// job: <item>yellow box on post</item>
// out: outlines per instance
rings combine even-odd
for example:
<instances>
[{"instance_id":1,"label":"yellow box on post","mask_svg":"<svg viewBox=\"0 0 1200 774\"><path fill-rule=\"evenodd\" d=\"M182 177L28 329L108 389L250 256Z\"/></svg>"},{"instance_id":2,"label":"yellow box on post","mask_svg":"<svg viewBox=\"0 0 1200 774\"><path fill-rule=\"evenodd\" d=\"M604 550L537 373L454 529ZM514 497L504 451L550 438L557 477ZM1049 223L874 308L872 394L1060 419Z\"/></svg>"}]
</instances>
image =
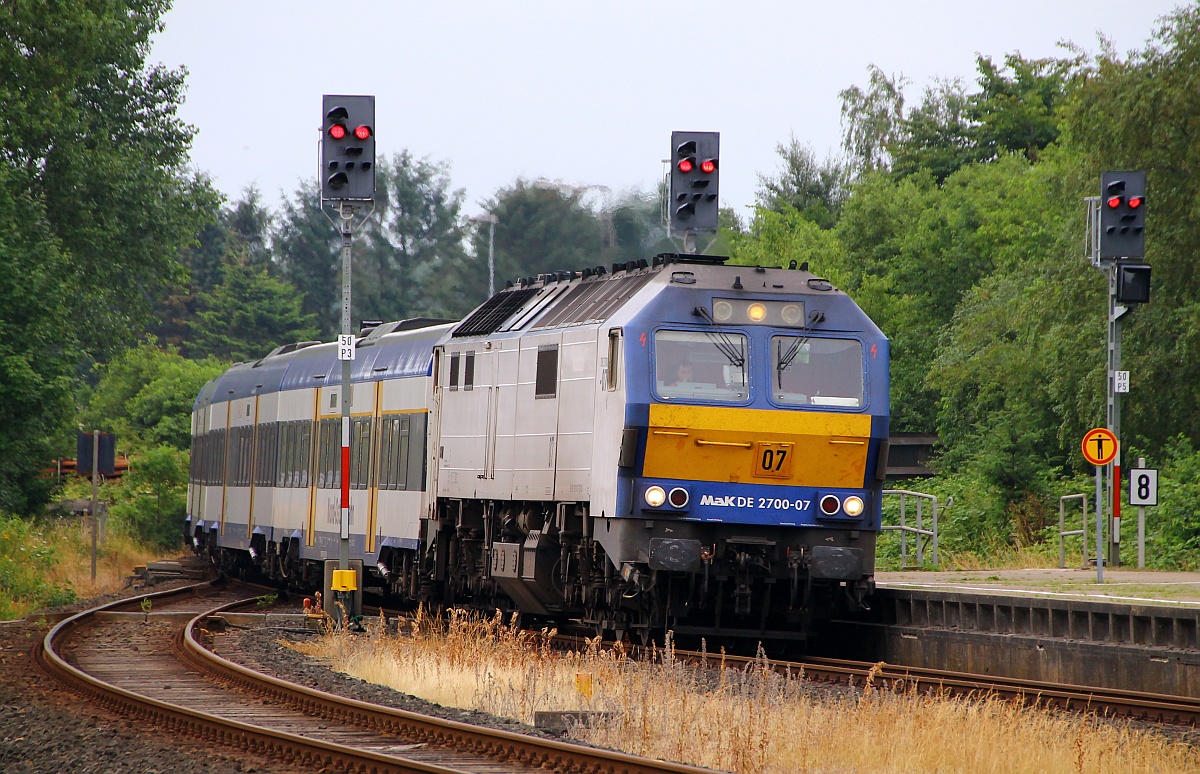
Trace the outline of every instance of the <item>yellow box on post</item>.
<instances>
[{"instance_id":1,"label":"yellow box on post","mask_svg":"<svg viewBox=\"0 0 1200 774\"><path fill-rule=\"evenodd\" d=\"M339 592L350 592L357 591L357 572L352 569L337 569L333 571L333 578L331 584L331 590Z\"/></svg>"}]
</instances>

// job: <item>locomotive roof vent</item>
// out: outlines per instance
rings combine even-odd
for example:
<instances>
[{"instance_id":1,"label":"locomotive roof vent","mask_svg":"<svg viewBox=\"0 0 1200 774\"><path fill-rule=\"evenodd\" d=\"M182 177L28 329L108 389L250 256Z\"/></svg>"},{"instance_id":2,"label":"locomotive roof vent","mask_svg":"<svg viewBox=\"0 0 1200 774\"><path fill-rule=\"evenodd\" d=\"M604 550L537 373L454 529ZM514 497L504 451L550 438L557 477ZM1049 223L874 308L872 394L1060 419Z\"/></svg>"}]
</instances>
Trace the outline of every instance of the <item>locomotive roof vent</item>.
<instances>
[{"instance_id":1,"label":"locomotive roof vent","mask_svg":"<svg viewBox=\"0 0 1200 774\"><path fill-rule=\"evenodd\" d=\"M664 265L670 263L685 263L709 265L722 265L729 260L728 256L707 255L699 254L661 253L656 256Z\"/></svg>"}]
</instances>

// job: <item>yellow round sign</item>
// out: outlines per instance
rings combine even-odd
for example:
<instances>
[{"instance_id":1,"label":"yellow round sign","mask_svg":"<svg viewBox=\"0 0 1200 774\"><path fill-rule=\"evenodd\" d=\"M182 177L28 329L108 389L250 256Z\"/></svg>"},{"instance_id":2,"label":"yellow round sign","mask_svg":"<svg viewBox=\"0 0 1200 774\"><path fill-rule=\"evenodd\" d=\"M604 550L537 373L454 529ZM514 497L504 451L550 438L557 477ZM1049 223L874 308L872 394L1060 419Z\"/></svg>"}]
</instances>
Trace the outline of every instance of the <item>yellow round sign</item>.
<instances>
[{"instance_id":1,"label":"yellow round sign","mask_svg":"<svg viewBox=\"0 0 1200 774\"><path fill-rule=\"evenodd\" d=\"M1084 435L1081 447L1083 455L1088 462L1097 466L1106 465L1114 459L1118 450L1118 442L1116 436L1109 430L1105 428L1094 428Z\"/></svg>"}]
</instances>

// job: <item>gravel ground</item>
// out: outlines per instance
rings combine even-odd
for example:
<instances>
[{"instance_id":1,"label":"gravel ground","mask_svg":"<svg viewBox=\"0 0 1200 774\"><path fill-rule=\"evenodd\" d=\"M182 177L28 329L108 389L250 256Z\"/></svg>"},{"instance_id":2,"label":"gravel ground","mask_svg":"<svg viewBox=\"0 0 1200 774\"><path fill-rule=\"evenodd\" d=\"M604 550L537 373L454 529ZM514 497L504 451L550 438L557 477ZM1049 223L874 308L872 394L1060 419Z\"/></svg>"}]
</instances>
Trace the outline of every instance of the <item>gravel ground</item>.
<instances>
[{"instance_id":1,"label":"gravel ground","mask_svg":"<svg viewBox=\"0 0 1200 774\"><path fill-rule=\"evenodd\" d=\"M102 773L107 774L230 774L240 772L262 772L270 774L295 771L274 762L212 748L184 739L163 740L161 733L148 724L112 715L68 692L60 683L44 674L34 661L34 650L51 627L41 624L18 621L0 623L0 770L8 774ZM142 593L135 589L69 606L73 612L105 602ZM154 587L160 589L195 581L175 581Z\"/></svg>"},{"instance_id":2,"label":"gravel ground","mask_svg":"<svg viewBox=\"0 0 1200 774\"><path fill-rule=\"evenodd\" d=\"M282 773L298 771L272 760L207 746L185 739L165 740L152 725L111 714L73 694L41 671L34 660L34 651L51 627L45 624L17 621L0 623L0 772L7 774L62 774L66 772L117 774L230 774L244 772ZM268 673L320 689L397 708L465 722L551 738L556 736L514 721L441 706L331 671L327 667L277 643L285 633L273 629L243 630L231 629L231 640L236 638L237 660ZM140 588L131 590L77 603L51 612L75 612L143 592ZM155 591L196 582L181 580L158 584ZM284 606L279 612L300 612Z\"/></svg>"}]
</instances>

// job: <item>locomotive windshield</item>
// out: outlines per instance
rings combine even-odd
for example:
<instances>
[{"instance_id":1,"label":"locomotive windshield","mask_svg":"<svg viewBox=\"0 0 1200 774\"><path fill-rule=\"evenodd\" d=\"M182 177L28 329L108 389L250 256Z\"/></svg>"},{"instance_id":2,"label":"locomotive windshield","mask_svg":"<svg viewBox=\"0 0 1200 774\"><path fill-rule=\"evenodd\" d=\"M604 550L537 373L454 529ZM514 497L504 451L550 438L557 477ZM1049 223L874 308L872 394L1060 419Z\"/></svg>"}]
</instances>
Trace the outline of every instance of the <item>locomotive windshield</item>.
<instances>
[{"instance_id":1,"label":"locomotive windshield","mask_svg":"<svg viewBox=\"0 0 1200 774\"><path fill-rule=\"evenodd\" d=\"M863 405L863 379L862 344L852 339L813 338L800 336L774 336L770 342L774 366L772 390L776 401L787 404L857 408Z\"/></svg>"},{"instance_id":2,"label":"locomotive windshield","mask_svg":"<svg viewBox=\"0 0 1200 774\"><path fill-rule=\"evenodd\" d=\"M746 375L746 338L743 334L723 332L664 331L655 333L655 376L658 395L664 398L694 399L724 402L742 402L749 396Z\"/></svg>"}]
</instances>

